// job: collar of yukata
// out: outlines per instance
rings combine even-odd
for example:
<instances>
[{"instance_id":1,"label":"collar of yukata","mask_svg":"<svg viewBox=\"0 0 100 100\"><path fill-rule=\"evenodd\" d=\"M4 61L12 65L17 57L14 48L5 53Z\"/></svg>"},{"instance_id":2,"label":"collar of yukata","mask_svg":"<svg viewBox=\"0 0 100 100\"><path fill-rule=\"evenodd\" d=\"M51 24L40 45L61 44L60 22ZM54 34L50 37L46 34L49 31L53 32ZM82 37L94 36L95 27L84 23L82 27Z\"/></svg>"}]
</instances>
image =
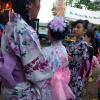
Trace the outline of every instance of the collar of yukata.
<instances>
[{"instance_id":1,"label":"collar of yukata","mask_svg":"<svg viewBox=\"0 0 100 100\"><path fill-rule=\"evenodd\" d=\"M75 37L77 38L76 41L77 42L85 40L84 39L84 37L80 36L82 37Z\"/></svg>"},{"instance_id":2,"label":"collar of yukata","mask_svg":"<svg viewBox=\"0 0 100 100\"><path fill-rule=\"evenodd\" d=\"M18 19L21 19L21 16L20 15L16 13L12 10L13 11L9 12L9 22L17 22Z\"/></svg>"},{"instance_id":3,"label":"collar of yukata","mask_svg":"<svg viewBox=\"0 0 100 100\"><path fill-rule=\"evenodd\" d=\"M62 45L62 41L60 40L58 41L54 41L50 44L53 46L55 46L58 45L56 46Z\"/></svg>"}]
</instances>

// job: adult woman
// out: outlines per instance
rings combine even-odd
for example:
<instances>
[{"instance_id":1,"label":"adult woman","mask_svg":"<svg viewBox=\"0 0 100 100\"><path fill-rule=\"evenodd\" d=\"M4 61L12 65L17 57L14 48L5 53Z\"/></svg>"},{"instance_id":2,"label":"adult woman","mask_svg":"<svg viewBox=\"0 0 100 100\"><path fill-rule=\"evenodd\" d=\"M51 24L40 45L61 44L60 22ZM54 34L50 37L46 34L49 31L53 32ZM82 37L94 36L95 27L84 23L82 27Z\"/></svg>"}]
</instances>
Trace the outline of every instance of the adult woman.
<instances>
[{"instance_id":1,"label":"adult woman","mask_svg":"<svg viewBox=\"0 0 100 100\"><path fill-rule=\"evenodd\" d=\"M38 88L36 87L35 82L50 78L48 77L51 77L51 72L49 71L48 64L48 60L47 62L41 52L39 41L36 33L34 29L28 25L29 19L34 19L36 18L40 8L40 0L12 0L12 2L14 13L13 11L10 15L10 20L7 25L5 29L5 32L2 38L2 47L1 45L2 55L0 65L0 75L2 78L3 85L2 90L2 94L3 100L35 100L39 99L41 100L40 92ZM47 72L47 76L46 74Z\"/></svg>"},{"instance_id":2,"label":"adult woman","mask_svg":"<svg viewBox=\"0 0 100 100\"><path fill-rule=\"evenodd\" d=\"M87 28L88 24L88 22L87 21L79 20L75 22L75 26L73 30L73 32L77 39L76 42L75 42L70 45L69 46L68 52L70 57L68 58L70 58L70 62L69 65L70 63L71 77L70 86L76 97L76 99L74 100L81 100L81 95L84 82L83 81L85 78L84 71L85 69L87 75L87 70L88 70L86 65L89 58L89 55L87 45L83 38L84 36L84 34Z\"/></svg>"}]
</instances>

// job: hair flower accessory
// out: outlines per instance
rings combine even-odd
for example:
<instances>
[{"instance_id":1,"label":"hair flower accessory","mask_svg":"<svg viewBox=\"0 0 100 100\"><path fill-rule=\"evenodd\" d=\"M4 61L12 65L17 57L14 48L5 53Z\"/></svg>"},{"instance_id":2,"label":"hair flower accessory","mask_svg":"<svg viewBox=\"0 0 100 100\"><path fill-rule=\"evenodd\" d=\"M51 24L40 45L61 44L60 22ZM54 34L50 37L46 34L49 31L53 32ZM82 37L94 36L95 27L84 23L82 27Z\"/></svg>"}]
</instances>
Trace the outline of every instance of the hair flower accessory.
<instances>
[{"instance_id":1,"label":"hair flower accessory","mask_svg":"<svg viewBox=\"0 0 100 100\"><path fill-rule=\"evenodd\" d=\"M58 31L63 32L65 29L67 23L65 23L64 17L60 17L56 16L50 23L49 27L54 31Z\"/></svg>"}]
</instances>

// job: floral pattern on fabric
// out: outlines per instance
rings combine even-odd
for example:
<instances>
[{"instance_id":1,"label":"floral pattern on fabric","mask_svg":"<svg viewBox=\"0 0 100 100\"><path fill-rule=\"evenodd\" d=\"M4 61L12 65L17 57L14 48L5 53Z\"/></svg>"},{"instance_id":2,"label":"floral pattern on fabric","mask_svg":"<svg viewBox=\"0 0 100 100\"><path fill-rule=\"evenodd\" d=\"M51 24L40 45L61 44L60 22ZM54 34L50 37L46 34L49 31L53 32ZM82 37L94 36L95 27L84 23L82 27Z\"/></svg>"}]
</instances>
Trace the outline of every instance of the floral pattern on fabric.
<instances>
[{"instance_id":1,"label":"floral pattern on fabric","mask_svg":"<svg viewBox=\"0 0 100 100\"><path fill-rule=\"evenodd\" d=\"M53 68L51 68L55 71L57 68L62 67L66 67L68 64L68 55L65 48L62 44L61 41L57 42L51 43L53 44L49 47L47 47L43 49L45 56L48 60Z\"/></svg>"},{"instance_id":2,"label":"floral pattern on fabric","mask_svg":"<svg viewBox=\"0 0 100 100\"><path fill-rule=\"evenodd\" d=\"M53 42L51 45L51 46L44 48L43 49L43 53L44 53L46 58L50 63L52 67L52 71L55 72L57 69L63 67L61 68L66 68L68 64L68 55L66 51L66 48L62 45L61 41L57 41L59 42ZM40 100L52 100L52 91L50 81L49 79L45 84L46 85L42 85L42 87L44 87L41 92L42 94L42 99ZM37 84L41 86L41 85L41 81L40 83Z\"/></svg>"},{"instance_id":3,"label":"floral pattern on fabric","mask_svg":"<svg viewBox=\"0 0 100 100\"><path fill-rule=\"evenodd\" d=\"M16 23L19 25L14 24L16 25L14 27L12 23L8 23L11 25L8 25L14 29L10 31L10 35L9 33L8 36L7 41L9 45L15 54L21 58L24 65L28 64L30 61L28 60L31 60L37 57L41 54L40 49L40 45L38 39L38 37L35 31L29 26L21 19Z\"/></svg>"},{"instance_id":4,"label":"floral pattern on fabric","mask_svg":"<svg viewBox=\"0 0 100 100\"><path fill-rule=\"evenodd\" d=\"M43 82L43 86L44 84L46 79L46 81L50 78L52 74L50 70L48 69L51 69L48 62L43 55L41 50L39 40L37 35L33 28L28 25L21 17L21 16L15 13L14 12L11 16L10 20L7 25L5 29L5 32L3 36L2 48L2 52L3 51L9 54L12 53L13 53L16 58L18 58L18 60L21 64L22 65L21 67L23 71L25 78L25 80L28 79L26 80L33 83L39 81L45 80ZM37 100L38 97L41 100L40 95L40 91L38 90L38 86L36 90L39 92L34 94L32 94L31 89L31 87L34 91L34 85L33 88L31 86L30 86L28 89L28 90L24 88L23 91L19 92L18 92L21 88L17 90L14 89L14 86L11 90L7 91L8 88L7 88L3 90L7 93L4 94L10 93L10 97L7 94L7 99L4 100L11 100L10 98L12 98L12 100L33 100ZM23 99L20 98L20 94L22 96L24 96ZM45 70L47 70L47 74L46 76L45 74ZM38 76L41 76L41 74L42 74L42 78ZM18 63L17 60L16 63ZM48 74L49 71L50 74ZM36 80L36 81L34 80L35 78ZM35 97L32 97L33 96Z\"/></svg>"},{"instance_id":5,"label":"floral pattern on fabric","mask_svg":"<svg viewBox=\"0 0 100 100\"><path fill-rule=\"evenodd\" d=\"M7 48L12 49L13 52L21 59L24 66L23 65L24 71L26 72L26 76L28 73L28 75L30 74L35 70L39 70L41 71L47 68L45 67L48 67L48 61L46 61L41 51L40 45L37 34L36 33L30 26L28 26L19 16L16 24L15 22L15 26L12 26L13 24L10 26L14 27L12 31L10 31L10 35L9 33L7 40L8 44L9 47Z\"/></svg>"},{"instance_id":6,"label":"floral pattern on fabric","mask_svg":"<svg viewBox=\"0 0 100 100\"><path fill-rule=\"evenodd\" d=\"M32 86L28 83L23 83L21 84L16 86L13 90L11 89L4 88L2 91L3 91L2 94L3 100L36 100L35 92ZM24 88L23 89L23 87L24 87ZM8 91L8 92L7 93L7 91Z\"/></svg>"},{"instance_id":7,"label":"floral pattern on fabric","mask_svg":"<svg viewBox=\"0 0 100 100\"><path fill-rule=\"evenodd\" d=\"M71 44L71 46L70 44L68 48L68 52L72 57L73 59L69 62L70 68L72 74L71 75L70 87L72 88L73 92L76 96L76 99L74 100L81 100L81 94L85 78L83 74L84 74L84 70L88 69L87 68L86 62L88 61L89 57L89 55L86 42L82 39L84 38L81 38L80 40L76 42Z\"/></svg>"}]
</instances>

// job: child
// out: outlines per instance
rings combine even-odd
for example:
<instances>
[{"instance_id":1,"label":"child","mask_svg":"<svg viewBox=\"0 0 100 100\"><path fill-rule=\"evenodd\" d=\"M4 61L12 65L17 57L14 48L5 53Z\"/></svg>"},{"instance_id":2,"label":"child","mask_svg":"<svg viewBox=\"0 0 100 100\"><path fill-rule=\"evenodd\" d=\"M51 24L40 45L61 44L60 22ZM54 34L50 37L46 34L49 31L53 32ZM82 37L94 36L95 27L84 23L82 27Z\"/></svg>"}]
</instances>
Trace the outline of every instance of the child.
<instances>
[{"instance_id":1,"label":"child","mask_svg":"<svg viewBox=\"0 0 100 100\"><path fill-rule=\"evenodd\" d=\"M100 32L98 32L97 34L96 32L95 40L97 48L97 52L96 56L98 57L99 65L100 63ZM97 80L98 93L98 100L100 100L100 75Z\"/></svg>"},{"instance_id":2,"label":"child","mask_svg":"<svg viewBox=\"0 0 100 100\"><path fill-rule=\"evenodd\" d=\"M90 47L89 52L91 57L90 58L92 66L91 67L91 71L89 77L90 75L89 80L90 82L92 78L92 76L91 78L93 68L100 68L100 63L99 65L98 58L93 54L93 50L95 53L96 47L95 42L95 38L92 30L88 30L85 35L85 40L88 44L89 49ZM91 48L92 52L91 54L90 50ZM94 55L94 56L93 57L93 55Z\"/></svg>"},{"instance_id":3,"label":"child","mask_svg":"<svg viewBox=\"0 0 100 100\"><path fill-rule=\"evenodd\" d=\"M66 48L63 46L62 41L64 39L66 31L68 28L68 24L64 22L64 18L62 17L56 17L49 23L48 28L48 37L51 42L51 46L44 48L43 51L45 55L45 56L48 60L50 63L52 67L52 71L54 72L54 76L51 79L51 87L52 93L46 92L46 94L50 94L52 94L52 99L55 100L66 100L73 99L74 97L74 96L71 90L68 85L70 78L70 72L67 66L68 66L68 55L66 51ZM43 100L52 100L46 95L45 96ZM65 87L67 84L67 88Z\"/></svg>"},{"instance_id":4,"label":"child","mask_svg":"<svg viewBox=\"0 0 100 100\"><path fill-rule=\"evenodd\" d=\"M86 34L84 34L86 31L88 27L88 21L81 20L77 20L75 23L73 31L73 33L76 37L76 41L73 43L69 45L68 53L69 53L71 58L72 58L69 63L70 69L72 73L71 72L71 77L70 86L74 93L76 97L75 100L80 100L82 99L81 94L82 96L82 91L84 84L84 82L87 77L89 72L89 68L87 64L88 62L89 64L89 55L88 51L87 44L84 40L84 35ZM86 74L84 76L84 72L85 70Z\"/></svg>"}]
</instances>

